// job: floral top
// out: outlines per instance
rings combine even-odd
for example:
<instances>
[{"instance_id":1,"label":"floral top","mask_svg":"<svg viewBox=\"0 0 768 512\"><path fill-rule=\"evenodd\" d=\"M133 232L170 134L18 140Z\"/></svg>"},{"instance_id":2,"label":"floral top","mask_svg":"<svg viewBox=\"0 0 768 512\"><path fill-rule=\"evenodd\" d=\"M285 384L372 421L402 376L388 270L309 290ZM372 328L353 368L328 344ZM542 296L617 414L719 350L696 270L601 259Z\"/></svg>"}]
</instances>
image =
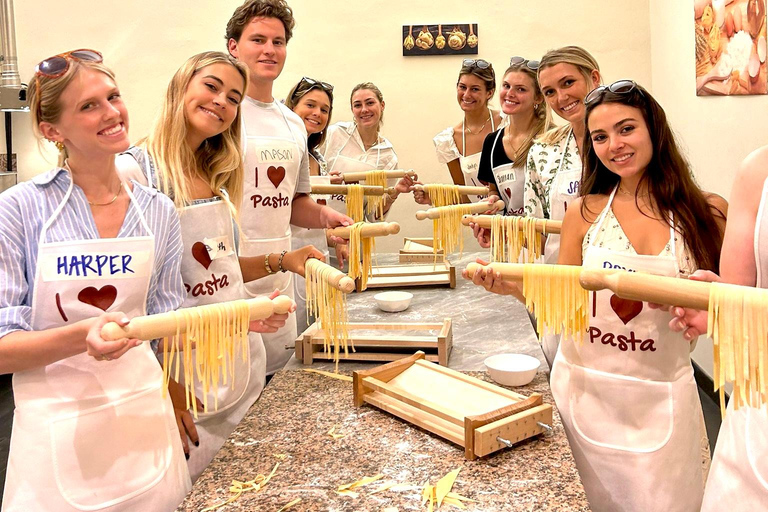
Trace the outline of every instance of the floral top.
<instances>
[{"instance_id":1,"label":"floral top","mask_svg":"<svg viewBox=\"0 0 768 512\"><path fill-rule=\"evenodd\" d=\"M554 179L559 170L564 171L581 169L581 161L575 137L570 136L570 131L566 136L551 144L536 142L529 151L527 160L524 193L524 215L542 218L551 218L550 191ZM568 143L567 149L564 147L566 139Z\"/></svg>"}]
</instances>

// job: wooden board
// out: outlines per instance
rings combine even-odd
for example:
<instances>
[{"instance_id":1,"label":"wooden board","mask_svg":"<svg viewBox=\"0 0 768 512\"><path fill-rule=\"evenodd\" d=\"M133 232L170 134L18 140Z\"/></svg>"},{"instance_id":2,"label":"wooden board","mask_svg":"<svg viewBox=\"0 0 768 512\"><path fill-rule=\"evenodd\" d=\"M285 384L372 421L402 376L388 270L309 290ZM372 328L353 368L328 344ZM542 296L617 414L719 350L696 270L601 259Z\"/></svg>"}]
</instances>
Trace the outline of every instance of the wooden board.
<instances>
[{"instance_id":1,"label":"wooden board","mask_svg":"<svg viewBox=\"0 0 768 512\"><path fill-rule=\"evenodd\" d=\"M383 266L375 266L372 270L372 277L368 277L367 288L383 288L429 286L448 286L455 289L456 283L456 271L454 266L447 262L436 263ZM357 292L361 291L361 281L357 278Z\"/></svg>"},{"instance_id":2,"label":"wooden board","mask_svg":"<svg viewBox=\"0 0 768 512\"><path fill-rule=\"evenodd\" d=\"M552 405L542 403L541 395L535 393L529 397L524 396L453 370L424 361L424 353L418 352L410 357L369 370L354 373L354 400L356 407L368 403L400 418L436 434L463 447L467 460L488 455L506 447L498 438L515 442L540 434L547 430L538 423L552 424Z\"/></svg>"},{"instance_id":3,"label":"wooden board","mask_svg":"<svg viewBox=\"0 0 768 512\"><path fill-rule=\"evenodd\" d=\"M445 255L443 250L438 250L436 256L433 252L433 238L419 238L405 237L403 247L399 252L399 263L403 264L408 263L432 263L445 261Z\"/></svg>"},{"instance_id":4,"label":"wooden board","mask_svg":"<svg viewBox=\"0 0 768 512\"><path fill-rule=\"evenodd\" d=\"M408 357L418 350L424 351L427 360L446 366L452 349L452 319L446 319L441 323L348 323L350 346L348 352L340 354L339 359L353 361L394 361ZM333 355L324 351L323 330L318 327L317 323L312 323L297 339L295 345L295 357L308 365L317 360L333 360ZM421 331L440 331L436 334L401 335L396 332L404 330ZM359 334L354 331L376 331L375 334Z\"/></svg>"}]
</instances>

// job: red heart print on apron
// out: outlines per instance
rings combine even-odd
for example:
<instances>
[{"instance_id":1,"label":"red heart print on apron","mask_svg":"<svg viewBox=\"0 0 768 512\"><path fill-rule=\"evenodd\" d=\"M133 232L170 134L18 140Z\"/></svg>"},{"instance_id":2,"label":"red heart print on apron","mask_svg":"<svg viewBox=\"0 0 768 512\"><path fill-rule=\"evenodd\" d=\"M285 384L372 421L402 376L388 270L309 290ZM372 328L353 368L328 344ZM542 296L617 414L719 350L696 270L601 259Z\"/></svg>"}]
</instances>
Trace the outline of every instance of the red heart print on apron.
<instances>
[{"instance_id":1,"label":"red heart print on apron","mask_svg":"<svg viewBox=\"0 0 768 512\"><path fill-rule=\"evenodd\" d=\"M106 285L99 289L91 286L82 289L77 296L79 301L96 307L104 311L105 311L114 303L117 296L117 289L111 285Z\"/></svg>"},{"instance_id":2,"label":"red heart print on apron","mask_svg":"<svg viewBox=\"0 0 768 512\"><path fill-rule=\"evenodd\" d=\"M268 178L276 188L278 187L285 177L286 171L283 166L274 167L276 166L270 166L267 171Z\"/></svg>"},{"instance_id":3,"label":"red heart print on apron","mask_svg":"<svg viewBox=\"0 0 768 512\"><path fill-rule=\"evenodd\" d=\"M610 303L612 309L622 321L625 325L639 314L643 308L643 303L638 301L630 300L621 298L614 294L611 296Z\"/></svg>"},{"instance_id":4,"label":"red heart print on apron","mask_svg":"<svg viewBox=\"0 0 768 512\"><path fill-rule=\"evenodd\" d=\"M200 242L196 242L191 248L191 252L195 260L201 264L207 270L211 264L212 260L204 243Z\"/></svg>"}]
</instances>

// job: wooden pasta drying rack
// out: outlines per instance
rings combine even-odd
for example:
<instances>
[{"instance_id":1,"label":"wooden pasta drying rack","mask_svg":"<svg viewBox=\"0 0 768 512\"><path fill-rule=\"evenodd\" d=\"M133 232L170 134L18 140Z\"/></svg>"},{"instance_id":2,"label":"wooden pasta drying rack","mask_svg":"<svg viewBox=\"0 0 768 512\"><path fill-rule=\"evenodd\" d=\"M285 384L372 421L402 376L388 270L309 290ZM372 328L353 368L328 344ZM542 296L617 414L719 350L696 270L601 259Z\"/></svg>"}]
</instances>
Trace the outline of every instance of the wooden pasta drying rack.
<instances>
[{"instance_id":1,"label":"wooden pasta drying rack","mask_svg":"<svg viewBox=\"0 0 768 512\"><path fill-rule=\"evenodd\" d=\"M471 460L488 455L508 446L498 438L514 443L542 433L547 429L539 424L552 425L552 405L542 403L541 394L534 393L527 397L447 368L425 361L423 352L418 352L412 356L369 370L353 372L354 405L358 407L368 403L463 447L466 459Z\"/></svg>"},{"instance_id":2,"label":"wooden pasta drying rack","mask_svg":"<svg viewBox=\"0 0 768 512\"><path fill-rule=\"evenodd\" d=\"M348 327L350 340L355 348L355 352L350 348L348 354L340 353L340 361L373 361L380 362L395 361L410 356L414 350L422 350L426 359L447 366L452 346L452 320L448 318L441 323L361 323L349 322ZM323 331L315 322L306 329L297 339L295 345L295 356L308 366L316 360L333 360L333 354L324 351ZM419 331L439 331L437 335L400 335L395 332L408 330ZM381 331L382 334L368 335L355 334L355 332L364 330ZM395 331L394 335L386 331Z\"/></svg>"},{"instance_id":3,"label":"wooden pasta drying rack","mask_svg":"<svg viewBox=\"0 0 768 512\"><path fill-rule=\"evenodd\" d=\"M399 263L403 264L408 263L433 263L436 261L441 262L445 260L444 251L441 249L437 251L437 256L433 251L433 246L434 240L431 238L417 238L405 237L403 247L399 252Z\"/></svg>"},{"instance_id":4,"label":"wooden pasta drying rack","mask_svg":"<svg viewBox=\"0 0 768 512\"><path fill-rule=\"evenodd\" d=\"M372 276L367 279L367 288L384 288L430 286L448 286L452 289L456 287L456 268L447 261L439 261L435 263L424 263L400 265L385 265L372 267ZM356 288L358 292L362 291L362 282L359 277L356 281Z\"/></svg>"}]
</instances>

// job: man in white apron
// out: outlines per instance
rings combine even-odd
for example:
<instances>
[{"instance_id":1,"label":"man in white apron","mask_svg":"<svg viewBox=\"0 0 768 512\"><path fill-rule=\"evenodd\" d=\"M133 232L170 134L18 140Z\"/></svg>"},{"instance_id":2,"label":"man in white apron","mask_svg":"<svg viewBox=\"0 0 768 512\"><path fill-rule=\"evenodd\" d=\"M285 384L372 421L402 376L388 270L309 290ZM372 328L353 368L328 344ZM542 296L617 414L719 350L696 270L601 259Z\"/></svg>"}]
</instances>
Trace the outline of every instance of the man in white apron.
<instances>
[{"instance_id":1,"label":"man in white apron","mask_svg":"<svg viewBox=\"0 0 768 512\"><path fill-rule=\"evenodd\" d=\"M40 368L14 373L13 382L16 405L3 507L3 511L173 510L191 487L170 399L163 396L163 377L161 368L149 344L143 343L115 360L99 361L83 352ZM147 293L153 271L155 244L154 237L129 187L125 189L137 211L145 236L60 242L47 242L46 235L72 194L74 183L70 181L68 192L41 230L34 284L31 325L34 330L43 330L98 316L105 311L125 313L129 318L146 314ZM103 261L105 255L120 264L99 266L100 272L68 272L61 262L84 261Z\"/></svg>"},{"instance_id":2,"label":"man in white apron","mask_svg":"<svg viewBox=\"0 0 768 512\"><path fill-rule=\"evenodd\" d=\"M260 0L249 0L237 8L227 26L228 49L230 54L248 66L250 79L246 98L241 105L242 110L245 153L245 180L241 211L240 255L245 257L291 250L291 225L309 228L328 228L352 224L351 219L329 208L317 204L310 198L309 163L306 128L297 115L272 96L272 88L285 63L287 45L294 23L292 12L287 4L268 5ZM295 312L276 334L262 334L267 354L267 374L271 375L284 366L292 354L297 332ZM252 296L268 294L277 289L284 295L294 296L291 273L277 273L245 285L247 292ZM269 8L270 16L255 16Z\"/></svg>"},{"instance_id":3,"label":"man in white apron","mask_svg":"<svg viewBox=\"0 0 768 512\"><path fill-rule=\"evenodd\" d=\"M701 407L690 361L690 345L683 337L669 330L666 312L651 309L644 303L619 299L609 289L591 294L589 328L581 347L572 339L563 340L560 344L551 375L551 386L592 510L597 511L638 511L691 512L699 510L703 492L703 480L700 449L700 429ZM584 268L619 268L671 277L678 276L678 264L674 236L674 229L670 227L671 255L638 255L597 246L594 234L583 258ZM615 194L615 189L591 232L597 234L600 230Z\"/></svg>"}]
</instances>

